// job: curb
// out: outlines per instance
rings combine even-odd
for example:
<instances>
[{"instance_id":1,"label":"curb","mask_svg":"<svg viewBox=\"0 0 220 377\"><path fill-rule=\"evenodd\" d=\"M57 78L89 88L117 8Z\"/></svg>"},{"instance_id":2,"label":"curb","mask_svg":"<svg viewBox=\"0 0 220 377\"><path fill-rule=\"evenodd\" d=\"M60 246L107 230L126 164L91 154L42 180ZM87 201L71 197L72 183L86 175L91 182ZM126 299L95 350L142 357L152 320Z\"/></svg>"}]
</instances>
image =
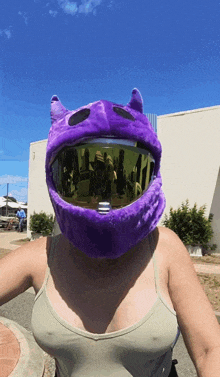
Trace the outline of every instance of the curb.
<instances>
[{"instance_id":1,"label":"curb","mask_svg":"<svg viewBox=\"0 0 220 377\"><path fill-rule=\"evenodd\" d=\"M42 377L44 372L44 353L37 344L32 334L22 327L15 322L4 317L0 317L0 322L12 332L15 336L19 343L20 347L20 356L18 362L13 371L10 375L10 377L30 377L28 376L37 377Z\"/></svg>"}]
</instances>

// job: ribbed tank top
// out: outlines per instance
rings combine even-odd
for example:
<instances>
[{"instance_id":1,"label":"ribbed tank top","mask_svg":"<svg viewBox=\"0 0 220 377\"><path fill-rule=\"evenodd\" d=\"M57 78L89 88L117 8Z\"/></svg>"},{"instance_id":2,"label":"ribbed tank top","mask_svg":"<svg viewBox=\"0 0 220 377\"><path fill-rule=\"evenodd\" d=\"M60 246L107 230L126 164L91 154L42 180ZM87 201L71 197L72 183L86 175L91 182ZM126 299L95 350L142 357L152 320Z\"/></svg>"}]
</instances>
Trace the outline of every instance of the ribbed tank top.
<instances>
[{"instance_id":1,"label":"ribbed tank top","mask_svg":"<svg viewBox=\"0 0 220 377\"><path fill-rule=\"evenodd\" d=\"M142 319L130 327L110 333L96 334L76 328L60 317L53 307L47 295L46 289L50 271L48 266L44 282L35 299L32 315L32 330L36 341L42 349L54 357L56 361L56 369L58 377L104 377L108 376L115 377L168 377L171 368L172 358L172 348L176 339L178 326L175 312L160 295L159 283L159 279L155 257L155 253L153 253L155 284L157 295L157 299L151 308ZM52 257L53 250L48 258ZM152 246L152 242L153 237L150 237Z\"/></svg>"}]
</instances>

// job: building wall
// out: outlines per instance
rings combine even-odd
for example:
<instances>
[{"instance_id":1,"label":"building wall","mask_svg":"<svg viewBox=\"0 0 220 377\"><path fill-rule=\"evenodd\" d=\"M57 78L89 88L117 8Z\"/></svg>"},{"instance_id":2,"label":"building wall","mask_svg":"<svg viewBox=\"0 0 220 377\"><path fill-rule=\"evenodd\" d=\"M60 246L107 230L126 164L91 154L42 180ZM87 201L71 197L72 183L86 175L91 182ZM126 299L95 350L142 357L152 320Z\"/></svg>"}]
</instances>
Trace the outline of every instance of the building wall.
<instances>
[{"instance_id":1,"label":"building wall","mask_svg":"<svg viewBox=\"0 0 220 377\"><path fill-rule=\"evenodd\" d=\"M215 235L212 241L218 245L216 252L220 253L220 174L219 170L220 166L220 106L216 106L196 110L159 116L157 120L157 133L162 145L163 152L161 166L161 172L163 180L163 188L166 198L166 208L164 214L168 213L171 205L174 209L180 206L182 202L188 199L191 207L196 202L199 207L206 204L206 215L208 216L210 212L214 214L213 225ZM30 144L29 181L28 201L29 207L29 217L34 211L39 212L42 210L49 214L54 212L49 197L46 186L44 165L47 139L42 141ZM159 225L161 225L165 215L163 215Z\"/></svg>"},{"instance_id":2,"label":"building wall","mask_svg":"<svg viewBox=\"0 0 220 377\"><path fill-rule=\"evenodd\" d=\"M49 196L46 184L45 165L45 161L47 140L41 140L43 141L34 142L30 144L29 167L29 173L28 196L28 210L27 233L27 237L31 238L31 233L29 229L29 218L34 212L38 213L42 211L48 214L54 214L54 212Z\"/></svg>"},{"instance_id":3,"label":"building wall","mask_svg":"<svg viewBox=\"0 0 220 377\"><path fill-rule=\"evenodd\" d=\"M213 227L215 230L215 241L218 245L216 252L220 252L219 202L220 198L219 183L217 185L217 178L219 180L220 154L220 106L213 107L178 113L160 116L158 118L158 137L161 142L163 150L161 166L161 172L163 180L163 188L166 198L166 208L164 214L168 214L171 206L175 209L180 206L182 202L188 199L191 207L196 203L200 206L206 205L206 215L208 216L210 212L214 214ZM163 216L161 221L165 218Z\"/></svg>"},{"instance_id":4,"label":"building wall","mask_svg":"<svg viewBox=\"0 0 220 377\"><path fill-rule=\"evenodd\" d=\"M216 250L216 252L220 253L220 170L219 168L218 178L216 184L213 198L211 207L210 212L214 214L214 216L212 224L213 232L214 230L213 243L214 243L218 245L218 250Z\"/></svg>"}]
</instances>

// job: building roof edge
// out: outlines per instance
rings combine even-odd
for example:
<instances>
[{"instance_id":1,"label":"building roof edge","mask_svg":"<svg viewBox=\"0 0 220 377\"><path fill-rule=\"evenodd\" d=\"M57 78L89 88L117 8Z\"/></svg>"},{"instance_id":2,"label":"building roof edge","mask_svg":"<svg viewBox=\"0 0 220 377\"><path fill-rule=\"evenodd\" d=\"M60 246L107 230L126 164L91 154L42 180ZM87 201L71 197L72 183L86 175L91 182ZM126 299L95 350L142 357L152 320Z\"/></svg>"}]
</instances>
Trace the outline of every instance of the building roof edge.
<instances>
[{"instance_id":1,"label":"building roof edge","mask_svg":"<svg viewBox=\"0 0 220 377\"><path fill-rule=\"evenodd\" d=\"M198 112L207 111L218 109L220 109L220 105L216 105L216 106L207 107L196 109L184 111L172 113L170 114L158 115L158 118L166 117L181 116L187 114L194 113Z\"/></svg>"},{"instance_id":2,"label":"building roof edge","mask_svg":"<svg viewBox=\"0 0 220 377\"><path fill-rule=\"evenodd\" d=\"M30 145L37 144L38 143L47 142L48 139L43 139L38 141L32 142L31 141Z\"/></svg>"}]
</instances>

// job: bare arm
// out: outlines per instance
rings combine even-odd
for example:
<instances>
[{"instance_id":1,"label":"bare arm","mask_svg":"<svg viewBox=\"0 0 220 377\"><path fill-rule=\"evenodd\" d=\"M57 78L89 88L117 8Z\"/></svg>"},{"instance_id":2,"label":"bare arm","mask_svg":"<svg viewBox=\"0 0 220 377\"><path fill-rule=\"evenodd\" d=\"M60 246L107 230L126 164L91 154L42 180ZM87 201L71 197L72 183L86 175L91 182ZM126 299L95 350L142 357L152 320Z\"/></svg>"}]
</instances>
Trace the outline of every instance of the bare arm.
<instances>
[{"instance_id":1,"label":"bare arm","mask_svg":"<svg viewBox=\"0 0 220 377\"><path fill-rule=\"evenodd\" d=\"M34 280L39 281L38 277L44 273L46 266L47 262L46 251L46 239L42 239L31 242L28 243L11 252L1 259L0 260L0 305L2 305L25 291L33 285Z\"/></svg>"},{"instance_id":2,"label":"bare arm","mask_svg":"<svg viewBox=\"0 0 220 377\"><path fill-rule=\"evenodd\" d=\"M160 237L169 259L168 265L169 275L169 280L168 285L170 296L177 314L178 322L188 351L196 368L199 377L220 377L220 328L210 303L200 283L187 250L177 235L169 229L164 228L161 232Z\"/></svg>"}]
</instances>

